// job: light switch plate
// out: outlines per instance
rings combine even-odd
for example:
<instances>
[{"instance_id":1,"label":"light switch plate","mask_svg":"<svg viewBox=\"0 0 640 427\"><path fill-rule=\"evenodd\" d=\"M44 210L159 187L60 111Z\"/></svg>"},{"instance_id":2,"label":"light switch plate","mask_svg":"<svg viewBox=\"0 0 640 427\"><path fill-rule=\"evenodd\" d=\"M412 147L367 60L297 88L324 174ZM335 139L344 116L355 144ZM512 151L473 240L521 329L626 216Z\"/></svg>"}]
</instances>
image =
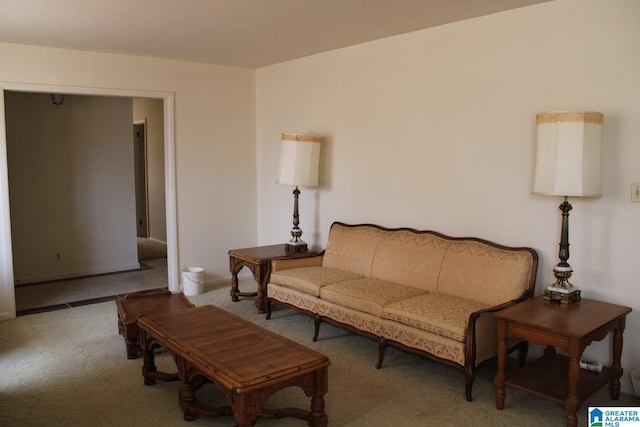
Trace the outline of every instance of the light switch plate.
<instances>
[{"instance_id":1,"label":"light switch plate","mask_svg":"<svg viewBox=\"0 0 640 427\"><path fill-rule=\"evenodd\" d=\"M634 182L635 183L631 183L631 202L640 202L640 183Z\"/></svg>"}]
</instances>

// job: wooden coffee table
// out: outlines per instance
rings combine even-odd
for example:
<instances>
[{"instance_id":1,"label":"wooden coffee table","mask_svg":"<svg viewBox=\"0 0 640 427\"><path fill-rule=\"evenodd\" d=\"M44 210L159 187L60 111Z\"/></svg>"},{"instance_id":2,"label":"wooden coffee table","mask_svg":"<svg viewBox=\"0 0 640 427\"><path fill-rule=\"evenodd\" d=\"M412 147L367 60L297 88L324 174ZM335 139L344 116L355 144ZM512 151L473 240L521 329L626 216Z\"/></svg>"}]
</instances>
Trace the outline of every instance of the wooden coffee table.
<instances>
[{"instance_id":1,"label":"wooden coffee table","mask_svg":"<svg viewBox=\"0 0 640 427\"><path fill-rule=\"evenodd\" d=\"M138 321L144 357L143 374L145 385L154 384L156 379L163 380L163 375L156 370L153 349L158 344L171 352L177 364L179 377L183 384L179 396L179 403L185 420L193 420L198 415L216 416L233 415L239 427L252 426L258 417L267 418L291 417L306 420L311 427L327 427L327 417L325 411L324 396L328 390L328 358L323 355L214 306L203 306L175 312L142 317ZM299 386L311 399L311 410L307 411L299 408L265 409L264 405L274 393L290 386ZM212 382L219 385L231 405L217 408L205 406L197 401L195 392L205 382Z\"/></svg>"},{"instance_id":2,"label":"wooden coffee table","mask_svg":"<svg viewBox=\"0 0 640 427\"><path fill-rule=\"evenodd\" d=\"M286 250L286 244L279 244L275 245L238 249L233 249L228 252L232 279L230 294L233 302L239 301L239 297L252 296L257 296L255 303L259 313L266 313L266 308L265 302L266 288L270 274L271 260L278 259L299 258L303 258L317 255L319 253L315 251L291 252ZM239 290L238 281L238 273L244 266L248 267L251 271L258 285L257 292L243 292Z\"/></svg>"}]
</instances>

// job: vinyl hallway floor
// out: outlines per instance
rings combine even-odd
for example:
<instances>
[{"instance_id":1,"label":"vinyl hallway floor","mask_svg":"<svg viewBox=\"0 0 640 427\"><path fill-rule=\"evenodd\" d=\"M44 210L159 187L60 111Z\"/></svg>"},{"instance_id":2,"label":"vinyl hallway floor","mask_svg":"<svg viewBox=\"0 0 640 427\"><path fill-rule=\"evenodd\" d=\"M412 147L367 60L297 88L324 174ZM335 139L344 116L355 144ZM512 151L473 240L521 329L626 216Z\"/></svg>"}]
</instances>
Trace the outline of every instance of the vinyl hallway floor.
<instances>
[{"instance_id":1,"label":"vinyl hallway floor","mask_svg":"<svg viewBox=\"0 0 640 427\"><path fill-rule=\"evenodd\" d=\"M62 309L112 300L131 292L139 292L168 289L167 262L166 257L141 262L142 269L113 273L41 283L19 285L15 286L16 302L16 311L18 316Z\"/></svg>"}]
</instances>

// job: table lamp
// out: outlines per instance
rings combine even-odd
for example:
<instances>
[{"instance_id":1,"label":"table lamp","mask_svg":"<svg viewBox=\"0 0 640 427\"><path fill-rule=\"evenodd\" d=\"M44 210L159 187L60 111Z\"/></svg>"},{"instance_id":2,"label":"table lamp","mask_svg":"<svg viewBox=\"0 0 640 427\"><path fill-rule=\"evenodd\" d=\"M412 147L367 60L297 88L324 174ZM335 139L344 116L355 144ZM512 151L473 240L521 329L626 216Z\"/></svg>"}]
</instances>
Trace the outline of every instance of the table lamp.
<instances>
[{"instance_id":1,"label":"table lamp","mask_svg":"<svg viewBox=\"0 0 640 427\"><path fill-rule=\"evenodd\" d=\"M561 238L559 246L559 255L560 261L554 268L555 282L544 291L544 300L569 304L580 300L580 290L569 282L573 270L567 261L569 257L569 212L572 208L567 196L590 197L600 197L600 165L601 141L603 114L595 112L565 111L537 113L537 150L533 194L563 196L564 200L559 207L562 213Z\"/></svg>"},{"instance_id":2,"label":"table lamp","mask_svg":"<svg viewBox=\"0 0 640 427\"><path fill-rule=\"evenodd\" d=\"M281 138L281 146L279 176L277 183L285 185L292 185L296 187L293 192L294 198L293 225L291 232L292 239L286 244L286 250L293 252L303 252L308 250L307 244L301 239L303 233L299 226L298 198L300 193L299 187L314 187L318 186L319 159L322 138L317 136L296 134L292 133L282 133Z\"/></svg>"}]
</instances>

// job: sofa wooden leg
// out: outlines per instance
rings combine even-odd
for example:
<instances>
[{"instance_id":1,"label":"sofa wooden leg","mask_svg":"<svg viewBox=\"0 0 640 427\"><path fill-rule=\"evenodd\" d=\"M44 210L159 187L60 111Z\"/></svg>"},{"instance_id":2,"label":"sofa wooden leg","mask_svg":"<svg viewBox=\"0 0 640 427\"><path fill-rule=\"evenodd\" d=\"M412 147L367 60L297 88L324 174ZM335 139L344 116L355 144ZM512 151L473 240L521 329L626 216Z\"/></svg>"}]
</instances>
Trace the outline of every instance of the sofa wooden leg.
<instances>
[{"instance_id":1,"label":"sofa wooden leg","mask_svg":"<svg viewBox=\"0 0 640 427\"><path fill-rule=\"evenodd\" d=\"M320 316L321 315L315 314L314 317L314 333L313 340L314 342L317 341L319 333L321 322L322 324L322 320Z\"/></svg>"},{"instance_id":2,"label":"sofa wooden leg","mask_svg":"<svg viewBox=\"0 0 640 427\"><path fill-rule=\"evenodd\" d=\"M266 310L266 320L270 320L271 316L271 301L267 299L265 306Z\"/></svg>"},{"instance_id":3,"label":"sofa wooden leg","mask_svg":"<svg viewBox=\"0 0 640 427\"><path fill-rule=\"evenodd\" d=\"M471 402L472 400L472 389L475 377L475 369L472 367L468 367L468 366L464 368L465 376L465 396L467 401Z\"/></svg>"},{"instance_id":4,"label":"sofa wooden leg","mask_svg":"<svg viewBox=\"0 0 640 427\"><path fill-rule=\"evenodd\" d=\"M380 369L382 366L384 357L387 344L387 340L383 337L379 337L378 342L378 361L375 368Z\"/></svg>"}]
</instances>

